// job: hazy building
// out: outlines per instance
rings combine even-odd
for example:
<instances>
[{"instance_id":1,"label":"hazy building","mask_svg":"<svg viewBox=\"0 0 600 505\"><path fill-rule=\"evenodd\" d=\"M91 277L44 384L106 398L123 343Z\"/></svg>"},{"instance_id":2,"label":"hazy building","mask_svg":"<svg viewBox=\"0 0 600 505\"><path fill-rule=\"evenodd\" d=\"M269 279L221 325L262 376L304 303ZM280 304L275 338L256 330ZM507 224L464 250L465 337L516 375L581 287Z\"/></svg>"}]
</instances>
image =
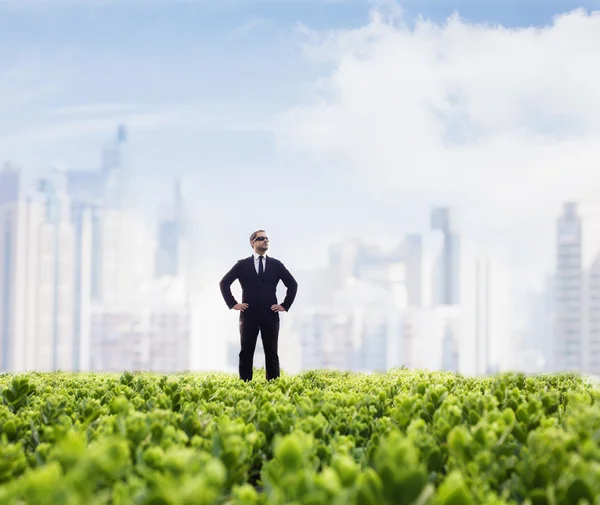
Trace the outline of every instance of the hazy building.
<instances>
[{"instance_id":1,"label":"hazy building","mask_svg":"<svg viewBox=\"0 0 600 505\"><path fill-rule=\"evenodd\" d=\"M550 371L550 365L553 347L554 317L554 306L555 302L554 289L554 276L550 275L545 277L542 289L529 291L526 300L526 311L525 327L521 334L519 350L519 369L527 372L534 373L545 371Z\"/></svg>"},{"instance_id":2,"label":"hazy building","mask_svg":"<svg viewBox=\"0 0 600 505\"><path fill-rule=\"evenodd\" d=\"M460 264L461 262L460 239L457 228L456 218L451 210L445 207L438 207L433 209L431 216L431 228L440 232L442 236L442 247L434 268L434 305L460 305L460 283L461 273Z\"/></svg>"},{"instance_id":3,"label":"hazy building","mask_svg":"<svg viewBox=\"0 0 600 505\"><path fill-rule=\"evenodd\" d=\"M358 339L354 334L360 330L356 326L356 322L349 311L341 311L330 307L317 311L300 312L294 316L294 331L298 336L300 347L300 370L323 369L356 369L355 362L357 352L357 347L356 343Z\"/></svg>"},{"instance_id":4,"label":"hazy building","mask_svg":"<svg viewBox=\"0 0 600 505\"><path fill-rule=\"evenodd\" d=\"M585 366L585 372L591 375L600 376L600 254L598 254L592 264L589 271L586 295L587 295L587 332L588 339Z\"/></svg>"},{"instance_id":5,"label":"hazy building","mask_svg":"<svg viewBox=\"0 0 600 505\"><path fill-rule=\"evenodd\" d=\"M512 339L510 324L508 273L500 263L487 256L483 256L475 259L475 289L474 300L475 308L473 316L475 332L474 336L475 344L475 374L489 374L510 368L512 359L510 355Z\"/></svg>"},{"instance_id":6,"label":"hazy building","mask_svg":"<svg viewBox=\"0 0 600 505\"><path fill-rule=\"evenodd\" d=\"M405 239L403 257L406 270L406 285L408 306L415 307L420 307L423 303L423 247L421 235L416 235L407 235Z\"/></svg>"},{"instance_id":7,"label":"hazy building","mask_svg":"<svg viewBox=\"0 0 600 505\"><path fill-rule=\"evenodd\" d=\"M456 330L456 311L448 307L411 307L405 313L403 319L403 364L409 368L436 370L455 368L455 364L459 357L456 353L458 352L455 340Z\"/></svg>"},{"instance_id":8,"label":"hazy building","mask_svg":"<svg viewBox=\"0 0 600 505\"><path fill-rule=\"evenodd\" d=\"M20 171L7 167L0 175L0 310L1 366L3 370L78 370L86 355L85 343L87 339L85 324L78 325L80 313L76 300L81 297L87 280L76 278L76 246L73 227L70 220L71 204L66 193L64 174L57 172L38 182L36 187L25 187Z\"/></svg>"},{"instance_id":9,"label":"hazy building","mask_svg":"<svg viewBox=\"0 0 600 505\"><path fill-rule=\"evenodd\" d=\"M155 258L155 277L168 276L177 276L184 275L185 257L184 247L185 231L184 209L181 191L181 182L178 178L175 183L172 206L171 211L168 216L160 220L158 224L157 239L157 246Z\"/></svg>"},{"instance_id":10,"label":"hazy building","mask_svg":"<svg viewBox=\"0 0 600 505\"><path fill-rule=\"evenodd\" d=\"M582 370L583 361L582 357L584 334L583 328L582 271L582 224L576 203L568 202L563 205L563 212L558 218L556 224L556 277L555 282L556 304L556 312L553 353L551 369L555 371L578 371Z\"/></svg>"},{"instance_id":11,"label":"hazy building","mask_svg":"<svg viewBox=\"0 0 600 505\"><path fill-rule=\"evenodd\" d=\"M148 285L139 291L137 301L98 305L92 308L90 328L91 352L91 370L106 372L129 370L147 370L167 373L190 370L191 324L191 316L189 302L185 288L179 279L162 279Z\"/></svg>"},{"instance_id":12,"label":"hazy building","mask_svg":"<svg viewBox=\"0 0 600 505\"><path fill-rule=\"evenodd\" d=\"M43 207L26 197L20 169L7 165L0 172L0 372L28 370L35 367L35 358L33 354L36 344L36 292L37 284L38 230L43 218Z\"/></svg>"}]
</instances>

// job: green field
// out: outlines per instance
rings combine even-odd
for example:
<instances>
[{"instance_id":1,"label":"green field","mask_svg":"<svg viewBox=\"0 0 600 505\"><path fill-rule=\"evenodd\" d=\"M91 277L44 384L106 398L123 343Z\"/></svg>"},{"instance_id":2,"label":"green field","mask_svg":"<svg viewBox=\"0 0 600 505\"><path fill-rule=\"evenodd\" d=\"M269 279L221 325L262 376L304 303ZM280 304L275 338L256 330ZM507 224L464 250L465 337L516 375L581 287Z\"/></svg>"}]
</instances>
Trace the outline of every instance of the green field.
<instances>
[{"instance_id":1,"label":"green field","mask_svg":"<svg viewBox=\"0 0 600 505\"><path fill-rule=\"evenodd\" d=\"M0 410L0 505L64 505L137 504L152 505L253 504L368 505L402 504L437 505L488 504L600 504L600 392L575 375L526 376L514 374L475 379L454 374L401 370L369 375L328 371L309 372L267 383L261 369L252 383L241 383L235 375L217 374L164 375L147 373L101 374L38 373L0 376L2 403Z\"/></svg>"}]
</instances>

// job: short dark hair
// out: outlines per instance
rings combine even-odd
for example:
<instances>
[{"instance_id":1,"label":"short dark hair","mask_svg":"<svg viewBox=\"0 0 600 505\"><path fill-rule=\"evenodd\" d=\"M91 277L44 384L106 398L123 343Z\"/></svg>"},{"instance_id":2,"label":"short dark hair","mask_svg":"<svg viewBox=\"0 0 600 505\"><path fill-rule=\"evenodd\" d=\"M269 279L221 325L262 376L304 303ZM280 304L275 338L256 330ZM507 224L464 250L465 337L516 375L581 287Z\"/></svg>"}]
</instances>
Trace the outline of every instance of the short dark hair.
<instances>
[{"instance_id":1,"label":"short dark hair","mask_svg":"<svg viewBox=\"0 0 600 505\"><path fill-rule=\"evenodd\" d=\"M252 243L256 238L260 232L266 233L265 232L265 230L260 229L253 232L250 237L250 242Z\"/></svg>"}]
</instances>

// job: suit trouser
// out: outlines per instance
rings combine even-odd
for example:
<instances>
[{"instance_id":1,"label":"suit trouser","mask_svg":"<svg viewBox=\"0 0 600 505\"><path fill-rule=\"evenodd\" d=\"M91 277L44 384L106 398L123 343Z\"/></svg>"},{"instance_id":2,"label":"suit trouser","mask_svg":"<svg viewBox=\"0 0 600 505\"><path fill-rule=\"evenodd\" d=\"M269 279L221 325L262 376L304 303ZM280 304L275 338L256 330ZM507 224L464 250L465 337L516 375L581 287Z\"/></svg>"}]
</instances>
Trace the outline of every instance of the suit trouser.
<instances>
[{"instance_id":1,"label":"suit trouser","mask_svg":"<svg viewBox=\"0 0 600 505\"><path fill-rule=\"evenodd\" d=\"M242 380L247 381L252 380L253 372L253 360L258 334L260 330L265 356L266 379L271 380L280 376L280 367L278 353L278 339L280 323L278 314L268 313L263 315L253 314L250 318L245 315L240 317L239 325L240 333L240 341L241 349L239 355L239 375Z\"/></svg>"}]
</instances>

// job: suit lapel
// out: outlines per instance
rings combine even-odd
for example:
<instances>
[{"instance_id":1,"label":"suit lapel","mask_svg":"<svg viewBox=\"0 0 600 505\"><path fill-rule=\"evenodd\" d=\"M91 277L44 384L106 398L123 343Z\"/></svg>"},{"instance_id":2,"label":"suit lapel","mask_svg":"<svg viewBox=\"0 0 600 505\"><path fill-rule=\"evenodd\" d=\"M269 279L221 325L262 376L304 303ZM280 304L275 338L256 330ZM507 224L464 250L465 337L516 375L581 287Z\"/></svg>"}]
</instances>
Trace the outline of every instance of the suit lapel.
<instances>
[{"instance_id":1,"label":"suit lapel","mask_svg":"<svg viewBox=\"0 0 600 505\"><path fill-rule=\"evenodd\" d=\"M252 254L248 259L248 265L255 277L258 277L258 273L256 270L254 262L254 257Z\"/></svg>"}]
</instances>

